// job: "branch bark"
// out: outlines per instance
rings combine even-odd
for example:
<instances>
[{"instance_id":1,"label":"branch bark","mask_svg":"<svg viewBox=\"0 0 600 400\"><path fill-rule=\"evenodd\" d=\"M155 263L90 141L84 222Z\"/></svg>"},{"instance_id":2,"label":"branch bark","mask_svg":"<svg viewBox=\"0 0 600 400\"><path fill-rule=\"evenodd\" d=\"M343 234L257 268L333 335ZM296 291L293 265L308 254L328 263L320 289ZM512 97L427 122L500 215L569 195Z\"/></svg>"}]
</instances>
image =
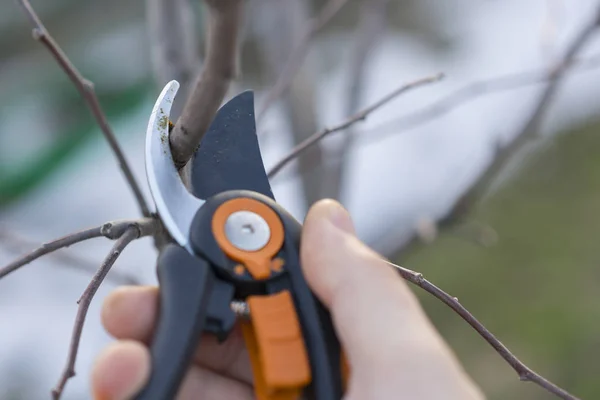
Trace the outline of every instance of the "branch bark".
<instances>
[{"instance_id":1,"label":"branch bark","mask_svg":"<svg viewBox=\"0 0 600 400\"><path fill-rule=\"evenodd\" d=\"M457 298L450 295L439 288L424 278L422 274L402 267L387 261L386 261L391 267L395 268L404 279L421 288L443 302L454 311L491 345L495 350L515 371L522 381L528 381L534 383L547 391L564 400L578 400L576 397L566 391L537 373L530 368L521 361L498 339L459 302Z\"/></svg>"},{"instance_id":2,"label":"branch bark","mask_svg":"<svg viewBox=\"0 0 600 400\"><path fill-rule=\"evenodd\" d=\"M205 0L209 15L208 21L207 51L204 65L194 89L184 105L181 115L177 121L170 135L170 143L174 162L179 169L183 168L189 160L200 143L224 98L231 82L237 75L239 59L239 32L241 28L243 16L243 0Z\"/></svg>"},{"instance_id":3,"label":"branch bark","mask_svg":"<svg viewBox=\"0 0 600 400\"><path fill-rule=\"evenodd\" d=\"M71 62L63 51L48 32L29 2L28 0L18 0L25 11L33 26L33 37L40 42L46 47L75 86L84 100L87 104L116 158L121 170L125 177L129 186L132 190L141 212L144 217L150 217L150 211L140 188L127 161L99 102L95 92L93 83L84 77Z\"/></svg>"},{"instance_id":4,"label":"branch bark","mask_svg":"<svg viewBox=\"0 0 600 400\"><path fill-rule=\"evenodd\" d=\"M75 376L75 364L82 332L89 307L94 296L104 279L124 249L133 241L140 237L144 231L139 226L129 225L116 241L112 249L101 265L77 303L79 304L71 338L67 360L65 367L57 384L52 391L52 395L54 400L60 399L67 382L70 378Z\"/></svg>"},{"instance_id":5,"label":"branch bark","mask_svg":"<svg viewBox=\"0 0 600 400\"><path fill-rule=\"evenodd\" d=\"M289 163L309 148L314 145L327 136L336 132L342 131L359 121L365 120L371 113L393 100L400 95L419 87L439 81L443 78L443 74L439 74L427 77L405 84L390 93L375 103L366 108L339 124L331 128L326 128L320 131L316 132L294 148L271 168L267 174L269 178L273 177Z\"/></svg>"}]
</instances>

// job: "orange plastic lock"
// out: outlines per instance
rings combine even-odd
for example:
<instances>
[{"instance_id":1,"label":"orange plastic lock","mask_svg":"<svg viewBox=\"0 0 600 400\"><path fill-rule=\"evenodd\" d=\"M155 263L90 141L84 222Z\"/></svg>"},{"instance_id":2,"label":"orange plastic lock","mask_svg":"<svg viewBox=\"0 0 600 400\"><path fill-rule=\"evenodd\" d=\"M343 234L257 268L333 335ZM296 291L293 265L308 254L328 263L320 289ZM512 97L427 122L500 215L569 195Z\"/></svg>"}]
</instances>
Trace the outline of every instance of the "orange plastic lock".
<instances>
[{"instance_id":1,"label":"orange plastic lock","mask_svg":"<svg viewBox=\"0 0 600 400\"><path fill-rule=\"evenodd\" d=\"M216 240L221 249L232 259L243 264L254 279L267 279L271 274L271 263L273 258L281 248L284 240L284 232L283 225L277 213L265 204L253 199L247 198L235 198L225 202L218 207L213 216L212 223L212 230ZM247 211L251 211L261 216L268 224L270 231L270 236L269 240L263 248L255 251L248 251L242 250L233 245L227 238L225 231L225 224L229 216L233 213L242 210Z\"/></svg>"},{"instance_id":2,"label":"orange plastic lock","mask_svg":"<svg viewBox=\"0 0 600 400\"><path fill-rule=\"evenodd\" d=\"M309 384L312 379L308 357L300 326L291 295L288 291L283 291L277 294L265 296L252 296L247 298L251 316L251 321L242 323L242 330L253 368L255 391L258 400L296 400L300 398L303 388Z\"/></svg>"}]
</instances>

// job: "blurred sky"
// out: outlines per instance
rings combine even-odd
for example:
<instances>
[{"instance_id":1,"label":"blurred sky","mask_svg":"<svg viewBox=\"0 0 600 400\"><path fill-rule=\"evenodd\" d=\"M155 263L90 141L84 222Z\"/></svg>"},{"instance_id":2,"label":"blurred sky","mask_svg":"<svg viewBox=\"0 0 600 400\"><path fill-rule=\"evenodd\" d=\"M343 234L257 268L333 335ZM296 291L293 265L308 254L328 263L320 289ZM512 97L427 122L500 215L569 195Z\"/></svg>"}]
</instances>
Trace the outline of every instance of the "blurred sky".
<instances>
[{"instance_id":1,"label":"blurred sky","mask_svg":"<svg viewBox=\"0 0 600 400\"><path fill-rule=\"evenodd\" d=\"M359 129L366 131L352 151L352 168L345 202L355 218L360 235L379 250L390 251L411 231L417 218L441 216L490 159L495 144L512 136L532 107L541 86L489 96L463 106L449 114L422 127L369 144L367 132L388 121L415 110L472 81L544 66L556 59L584 21L591 19L596 0L507 0L503 1L429 0L423 2L442 24L443 33L455 44L451 53L430 51L420 41L399 33L390 33L380 43L368 64L367 88L361 103L367 106L401 83L442 71L448 76L443 82L410 93L373 114ZM0 281L0 399L15 376L28 369L33 384L27 398L43 398L54 384L64 364L77 300L89 279L88 274L62 270L50 256ZM96 131L80 152L23 199L0 211L1 224L40 242L109 220L135 217L138 210L112 156ZM11 154L8 143L21 146L44 143L45 124L53 122L52 116L45 113L52 98L43 89L48 77L35 73L37 60L44 59L43 49L0 62L0 91L5 94L0 111L1 166ZM73 44L74 59L94 74L97 87L109 88L121 82L143 82L148 70L143 26L133 24L98 31L93 42ZM321 125L331 125L345 118L340 97L347 86L347 67L351 37L341 30L319 38L313 48L320 70L318 109ZM544 125L544 134L552 134L595 117L600 109L596 96L600 88L600 70L575 74L568 78ZM100 290L90 308L77 365L78 376L69 382L66 399L87 398L87 381L93 356L109 339L100 327L99 306L111 287L109 283ZM139 180L145 183L143 151L144 134L154 97L148 96L132 111L111 121ZM135 273L147 282L154 282L153 262L155 254L148 239L128 247L114 268ZM290 167L272 182L277 199L300 219L304 214L299 197L298 181ZM283 135L268 134L262 144L267 167L277 161L291 142ZM76 246L73 251L97 263L112 245L102 239ZM0 24L16 24L21 31L29 28L23 23L16 23L14 19L25 19L14 4L2 8ZM275 107L262 127L269 132L285 129L280 112ZM0 250L0 264L4 264L16 255ZM600 50L597 40L583 54ZM257 104L265 92L257 90ZM53 77L61 71L45 71ZM19 93L21 84L27 89Z\"/></svg>"}]
</instances>

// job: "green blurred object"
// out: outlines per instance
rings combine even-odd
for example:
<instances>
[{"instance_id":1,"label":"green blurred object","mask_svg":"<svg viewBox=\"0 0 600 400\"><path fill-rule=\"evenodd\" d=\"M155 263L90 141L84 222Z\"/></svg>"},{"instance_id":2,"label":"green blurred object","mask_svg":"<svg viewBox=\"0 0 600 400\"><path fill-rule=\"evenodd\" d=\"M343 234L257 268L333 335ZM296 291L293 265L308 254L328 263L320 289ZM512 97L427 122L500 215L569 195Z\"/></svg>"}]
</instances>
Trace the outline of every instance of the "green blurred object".
<instances>
[{"instance_id":1,"label":"green blurred object","mask_svg":"<svg viewBox=\"0 0 600 400\"><path fill-rule=\"evenodd\" d=\"M93 136L94 131L100 134L93 116L89 110L81 110L82 118L69 130L61 134L59 139L41 153L29 158L18 166L11 165L11 172L0 165L0 208L16 201L45 180L62 165L70 160ZM126 88L118 92L107 92L97 91L99 100L109 121L124 117L138 106L150 94L153 87L148 82ZM129 134L128 132L114 132L118 136Z\"/></svg>"},{"instance_id":2,"label":"green blurred object","mask_svg":"<svg viewBox=\"0 0 600 400\"><path fill-rule=\"evenodd\" d=\"M600 125L594 125L556 137L551 144L532 156L521 172L470 216L475 219L494 228L499 236L498 244L485 248L460 238L453 232L445 232L432 246L418 246L400 262L404 266L421 272L432 282L459 299L463 304L528 366L580 398L587 399L600 399L600 359L597 355L600 345L600 249L598 242L600 230L600 134ZM414 288L435 324L457 353L466 369L482 387L489 399L552 399L551 395L533 384L520 382L516 374L475 331L443 304L418 288Z\"/></svg>"}]
</instances>

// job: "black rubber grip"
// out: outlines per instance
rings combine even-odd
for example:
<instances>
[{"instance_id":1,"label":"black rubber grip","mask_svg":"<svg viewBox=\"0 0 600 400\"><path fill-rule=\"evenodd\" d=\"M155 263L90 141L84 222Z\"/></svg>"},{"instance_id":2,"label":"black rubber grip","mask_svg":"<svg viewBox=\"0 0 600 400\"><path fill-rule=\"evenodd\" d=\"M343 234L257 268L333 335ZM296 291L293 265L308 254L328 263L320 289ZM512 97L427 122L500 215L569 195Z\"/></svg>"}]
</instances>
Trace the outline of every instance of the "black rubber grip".
<instances>
[{"instance_id":1,"label":"black rubber grip","mask_svg":"<svg viewBox=\"0 0 600 400\"><path fill-rule=\"evenodd\" d=\"M160 288L160 302L158 322L151 346L152 370L147 386L137 395L136 400L173 400L176 396L204 327L210 296L215 279L209 264L199 258L193 256L184 249L175 245L167 245L159 256L157 265Z\"/></svg>"}]
</instances>

